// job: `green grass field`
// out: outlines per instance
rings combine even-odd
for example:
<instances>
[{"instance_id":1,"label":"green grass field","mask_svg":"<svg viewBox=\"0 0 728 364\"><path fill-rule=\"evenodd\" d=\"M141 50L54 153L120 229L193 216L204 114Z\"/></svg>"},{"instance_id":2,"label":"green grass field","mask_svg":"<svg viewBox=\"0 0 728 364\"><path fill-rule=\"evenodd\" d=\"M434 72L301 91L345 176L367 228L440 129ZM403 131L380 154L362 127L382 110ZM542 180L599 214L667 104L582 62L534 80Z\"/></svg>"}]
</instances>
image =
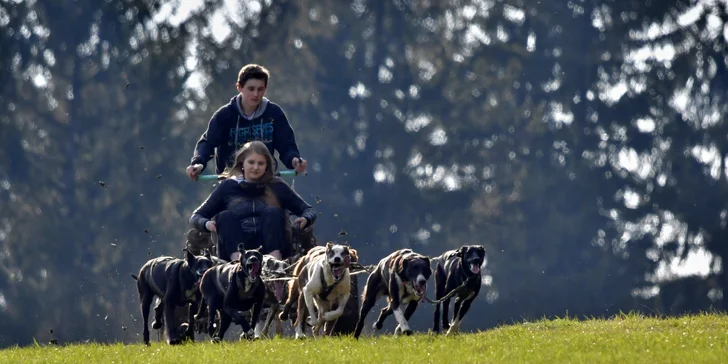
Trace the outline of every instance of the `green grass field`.
<instances>
[{"instance_id":1,"label":"green grass field","mask_svg":"<svg viewBox=\"0 0 728 364\"><path fill-rule=\"evenodd\" d=\"M521 363L529 362L576 363L728 363L728 315L704 314L663 319L651 318L635 315L623 315L607 320L579 320L571 319L545 320L504 326L481 332L450 337L419 334L408 337L394 337L390 335L361 338L358 342L350 338L326 338L318 340L269 339L252 342L229 341L221 344L204 342L172 347L155 341L149 348L139 344L129 345L105 345L91 344L60 346L41 346L7 349L0 352L0 362L25 363L81 363L86 362L117 363L326 363Z\"/></svg>"}]
</instances>

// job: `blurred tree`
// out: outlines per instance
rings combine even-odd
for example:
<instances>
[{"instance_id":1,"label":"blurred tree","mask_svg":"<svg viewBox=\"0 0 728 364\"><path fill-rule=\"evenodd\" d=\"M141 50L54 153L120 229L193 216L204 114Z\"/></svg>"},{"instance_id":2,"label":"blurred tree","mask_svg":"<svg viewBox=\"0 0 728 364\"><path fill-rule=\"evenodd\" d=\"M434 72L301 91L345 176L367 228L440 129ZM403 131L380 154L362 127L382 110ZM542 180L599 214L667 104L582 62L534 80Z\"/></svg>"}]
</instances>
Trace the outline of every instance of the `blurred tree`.
<instances>
[{"instance_id":1,"label":"blurred tree","mask_svg":"<svg viewBox=\"0 0 728 364\"><path fill-rule=\"evenodd\" d=\"M12 6L5 34L16 35L5 48L14 60L4 83L3 102L13 113L2 122L20 133L6 145L21 145L3 150L12 153L2 168L14 172L3 177L10 196L24 196L22 200L14 198L5 220L3 272L4 278L12 280L12 287L3 294L11 313L6 328L18 321L27 328L2 337L5 343L30 343L33 337L42 340L49 338L49 328L59 340L112 339L122 336L122 325L130 320L116 312L136 313L138 304L124 310L129 295L136 297L133 281L125 272L137 269L152 253L150 245L172 224L161 223L173 210L181 194L179 190L163 186L158 179L178 169L166 163L175 152L172 118L181 100L175 97L189 73L184 67L185 28L156 24L145 0L98 4L88 1L68 3L38 3L27 1ZM178 242L173 250L154 248L154 253L176 254L182 246ZM182 229L172 235L181 240ZM68 15L74 18L73 26L69 26Z\"/></svg>"}]
</instances>

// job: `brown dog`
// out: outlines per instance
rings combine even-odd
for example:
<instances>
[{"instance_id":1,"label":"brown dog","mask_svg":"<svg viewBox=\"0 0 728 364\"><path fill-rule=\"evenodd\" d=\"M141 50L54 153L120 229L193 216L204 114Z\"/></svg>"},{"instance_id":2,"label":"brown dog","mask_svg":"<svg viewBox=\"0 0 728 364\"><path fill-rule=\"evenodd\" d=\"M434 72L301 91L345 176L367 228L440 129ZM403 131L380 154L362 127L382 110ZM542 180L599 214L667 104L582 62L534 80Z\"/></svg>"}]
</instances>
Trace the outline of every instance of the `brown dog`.
<instances>
[{"instance_id":1,"label":"brown dog","mask_svg":"<svg viewBox=\"0 0 728 364\"><path fill-rule=\"evenodd\" d=\"M388 306L383 309L374 325L375 330L381 329L384 320L393 313L398 324L394 334L401 332L408 336L412 334L407 321L415 311L420 300L425 298L427 281L432 274L430 259L426 256L417 253L410 249L400 249L381 259L375 269L368 277L363 294L363 299L358 321L355 330L354 337L358 339L363 328L364 320L379 298L386 295L388 299Z\"/></svg>"}]
</instances>

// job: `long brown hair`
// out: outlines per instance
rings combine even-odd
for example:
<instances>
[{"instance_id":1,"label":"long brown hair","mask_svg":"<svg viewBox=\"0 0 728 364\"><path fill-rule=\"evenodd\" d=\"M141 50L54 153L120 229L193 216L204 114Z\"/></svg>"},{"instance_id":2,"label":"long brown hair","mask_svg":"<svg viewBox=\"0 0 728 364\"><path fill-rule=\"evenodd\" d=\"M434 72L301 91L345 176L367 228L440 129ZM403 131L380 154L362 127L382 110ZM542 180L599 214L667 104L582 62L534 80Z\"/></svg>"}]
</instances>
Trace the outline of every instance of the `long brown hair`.
<instances>
[{"instance_id":1,"label":"long brown hair","mask_svg":"<svg viewBox=\"0 0 728 364\"><path fill-rule=\"evenodd\" d=\"M272 170L274 163L273 156L263 142L259 141L252 141L245 144L236 152L233 165L225 168L221 175L226 178L240 177L245 178L243 165L246 158L253 154L258 154L263 156L266 161L266 169L263 175L258 182L266 185L265 193L263 197L264 201L269 205L281 208L280 202L269 186L272 183L277 183L281 181L275 178Z\"/></svg>"}]
</instances>

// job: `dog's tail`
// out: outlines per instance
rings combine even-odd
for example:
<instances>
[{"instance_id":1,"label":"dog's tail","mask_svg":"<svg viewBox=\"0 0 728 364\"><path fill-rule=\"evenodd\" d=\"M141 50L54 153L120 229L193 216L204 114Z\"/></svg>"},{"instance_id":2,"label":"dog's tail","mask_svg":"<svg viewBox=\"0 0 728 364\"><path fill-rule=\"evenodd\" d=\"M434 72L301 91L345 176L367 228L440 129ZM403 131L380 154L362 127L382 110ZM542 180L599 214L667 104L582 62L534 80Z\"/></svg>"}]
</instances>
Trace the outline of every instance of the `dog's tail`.
<instances>
[{"instance_id":1,"label":"dog's tail","mask_svg":"<svg viewBox=\"0 0 728 364\"><path fill-rule=\"evenodd\" d=\"M138 280L138 277L134 274L132 272L131 276L134 280Z\"/></svg>"}]
</instances>

